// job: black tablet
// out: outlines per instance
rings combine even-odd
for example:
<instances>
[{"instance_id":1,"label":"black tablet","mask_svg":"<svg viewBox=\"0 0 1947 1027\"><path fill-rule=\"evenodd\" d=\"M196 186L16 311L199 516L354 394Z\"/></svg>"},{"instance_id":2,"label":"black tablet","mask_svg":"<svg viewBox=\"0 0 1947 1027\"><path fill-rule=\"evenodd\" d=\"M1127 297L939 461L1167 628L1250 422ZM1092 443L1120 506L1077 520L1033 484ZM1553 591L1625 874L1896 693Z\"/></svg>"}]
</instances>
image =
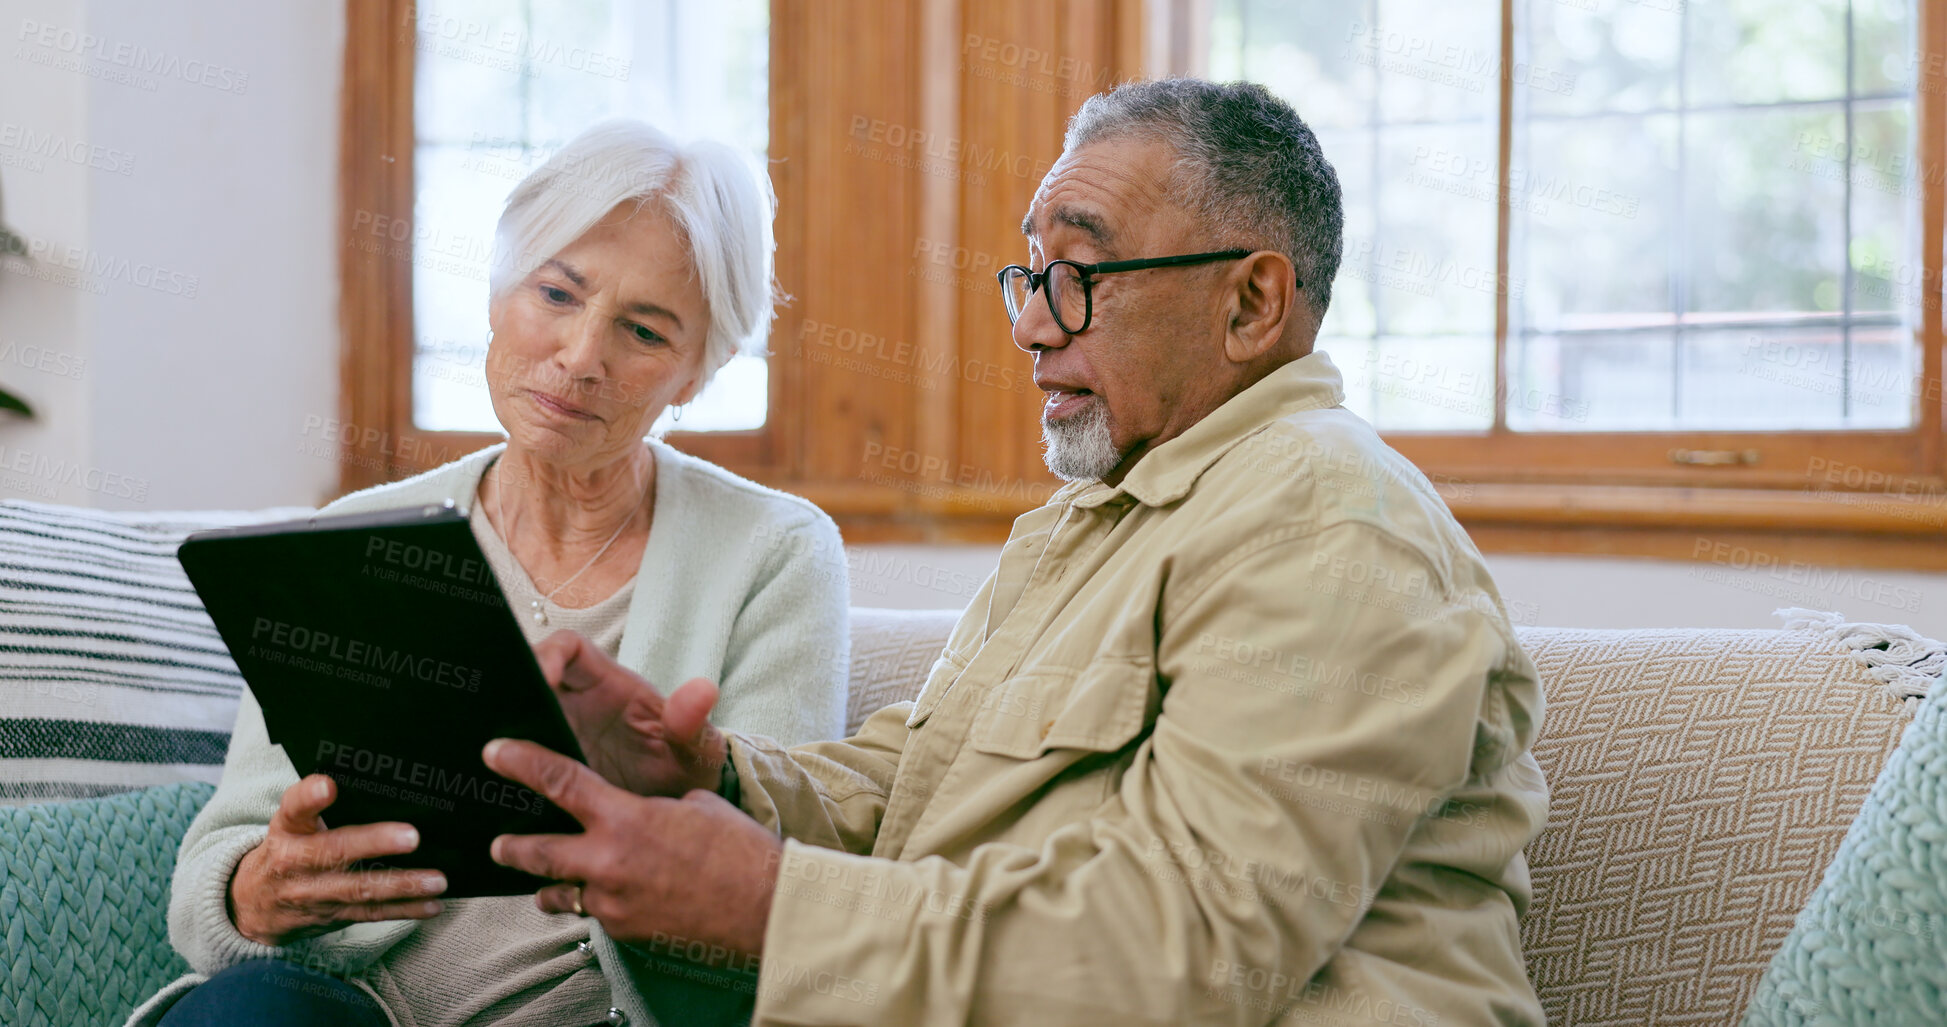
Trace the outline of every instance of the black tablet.
<instances>
[{"instance_id":1,"label":"black tablet","mask_svg":"<svg viewBox=\"0 0 1947 1027\"><path fill-rule=\"evenodd\" d=\"M398 866L444 871L450 898L532 892L546 881L492 862L488 844L501 833L579 833L577 821L540 795L489 770L480 755L494 737L526 738L581 761L583 755L465 518L451 503L196 532L183 541L177 555L263 712L271 741L282 746L300 775L326 773L337 782L338 797L323 815L328 826L402 820L418 828L422 842L413 854L389 858Z\"/></svg>"}]
</instances>

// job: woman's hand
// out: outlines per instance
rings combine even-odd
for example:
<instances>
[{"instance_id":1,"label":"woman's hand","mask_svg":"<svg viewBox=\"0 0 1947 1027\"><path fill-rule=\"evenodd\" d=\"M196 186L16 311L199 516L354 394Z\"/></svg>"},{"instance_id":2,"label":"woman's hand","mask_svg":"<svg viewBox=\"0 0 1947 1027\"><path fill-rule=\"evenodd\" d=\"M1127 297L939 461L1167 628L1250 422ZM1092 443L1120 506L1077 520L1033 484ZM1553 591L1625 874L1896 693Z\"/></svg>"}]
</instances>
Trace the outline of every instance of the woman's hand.
<instances>
[{"instance_id":1,"label":"woman's hand","mask_svg":"<svg viewBox=\"0 0 1947 1027\"><path fill-rule=\"evenodd\" d=\"M718 698L717 685L704 678L694 678L666 698L639 675L615 661L583 636L568 630L557 631L535 646L536 658L580 744L588 764L606 781L641 796L678 797L697 789L716 792L728 750L724 736L706 720Z\"/></svg>"},{"instance_id":2,"label":"woman's hand","mask_svg":"<svg viewBox=\"0 0 1947 1027\"><path fill-rule=\"evenodd\" d=\"M355 922L429 918L440 913L443 904L430 898L446 889L445 875L433 870L348 870L354 860L411 853L419 843L417 831L408 823L388 822L326 829L320 815L335 799L335 783L327 775L313 774L285 789L264 841L241 858L230 884L230 915L240 934L263 945L279 946Z\"/></svg>"}]
</instances>

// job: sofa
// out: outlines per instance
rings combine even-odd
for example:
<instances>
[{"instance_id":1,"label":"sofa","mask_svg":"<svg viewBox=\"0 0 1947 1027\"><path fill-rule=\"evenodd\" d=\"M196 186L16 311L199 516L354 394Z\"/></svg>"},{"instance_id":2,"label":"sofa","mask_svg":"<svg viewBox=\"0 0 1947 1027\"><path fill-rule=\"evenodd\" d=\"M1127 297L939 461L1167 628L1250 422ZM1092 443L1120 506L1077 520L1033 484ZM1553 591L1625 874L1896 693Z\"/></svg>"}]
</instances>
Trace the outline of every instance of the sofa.
<instances>
[{"instance_id":1,"label":"sofa","mask_svg":"<svg viewBox=\"0 0 1947 1027\"><path fill-rule=\"evenodd\" d=\"M1947 648L1897 625L1850 622L1835 613L1798 610L1771 630L1518 628L1519 638L1542 672L1549 706L1536 754L1553 792L1547 828L1527 849L1535 896L1521 923L1529 970L1552 1024L1737 1023L1930 683L1947 665ZM241 681L172 557L181 536L200 527L275 519L295 511L116 513L9 500L0 504L0 849L1 1024L119 1024L138 1001L185 968L168 945L163 915L176 841L216 780ZM954 622L956 612L853 609L849 724L916 691Z\"/></svg>"}]
</instances>

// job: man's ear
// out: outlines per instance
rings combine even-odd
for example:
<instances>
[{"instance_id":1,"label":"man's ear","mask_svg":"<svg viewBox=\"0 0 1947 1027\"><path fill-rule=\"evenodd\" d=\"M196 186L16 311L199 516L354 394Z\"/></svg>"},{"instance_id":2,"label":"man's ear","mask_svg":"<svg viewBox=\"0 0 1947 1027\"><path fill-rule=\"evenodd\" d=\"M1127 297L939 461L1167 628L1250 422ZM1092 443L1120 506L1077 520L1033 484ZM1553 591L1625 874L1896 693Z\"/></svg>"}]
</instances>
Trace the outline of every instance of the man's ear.
<instances>
[{"instance_id":1,"label":"man's ear","mask_svg":"<svg viewBox=\"0 0 1947 1027\"><path fill-rule=\"evenodd\" d=\"M1286 255L1271 251L1258 251L1241 262L1243 266L1230 277L1235 291L1228 297L1231 319L1226 329L1225 356L1234 363L1248 363L1263 355L1283 338L1288 320L1298 315L1298 297L1294 265Z\"/></svg>"}]
</instances>

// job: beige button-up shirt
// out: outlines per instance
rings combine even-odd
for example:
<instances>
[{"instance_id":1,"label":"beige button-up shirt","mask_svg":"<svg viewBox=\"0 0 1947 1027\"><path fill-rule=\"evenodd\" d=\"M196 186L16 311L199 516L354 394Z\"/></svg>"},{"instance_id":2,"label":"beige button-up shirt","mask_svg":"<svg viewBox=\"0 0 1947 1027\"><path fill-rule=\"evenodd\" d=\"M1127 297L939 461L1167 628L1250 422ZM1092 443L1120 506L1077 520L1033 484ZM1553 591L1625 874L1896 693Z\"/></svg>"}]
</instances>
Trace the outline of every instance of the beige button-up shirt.
<instances>
[{"instance_id":1,"label":"beige button-up shirt","mask_svg":"<svg viewBox=\"0 0 1947 1027\"><path fill-rule=\"evenodd\" d=\"M784 750L759 737L732 737L746 811L788 836L768 926L754 1022L761 1024L1525 1024L1543 1021L1520 951L1517 921L1531 894L1522 848L1543 826L1548 792L1529 750L1542 721L1543 693L1480 555L1426 479L1342 404L1341 376L1322 353L1290 363L1141 459L1120 485L1072 483L1016 522L997 569L973 600L915 700L876 712L854 738Z\"/></svg>"}]
</instances>

